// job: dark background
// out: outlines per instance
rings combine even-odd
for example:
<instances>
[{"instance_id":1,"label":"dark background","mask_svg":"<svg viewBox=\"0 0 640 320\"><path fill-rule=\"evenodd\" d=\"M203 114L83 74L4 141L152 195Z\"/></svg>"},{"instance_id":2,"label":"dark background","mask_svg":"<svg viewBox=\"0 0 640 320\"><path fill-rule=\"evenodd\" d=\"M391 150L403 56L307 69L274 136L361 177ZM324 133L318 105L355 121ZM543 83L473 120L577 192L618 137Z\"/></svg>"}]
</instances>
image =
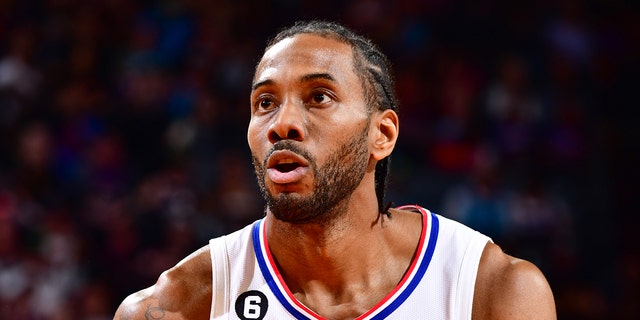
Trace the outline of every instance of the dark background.
<instances>
[{"instance_id":1,"label":"dark background","mask_svg":"<svg viewBox=\"0 0 640 320\"><path fill-rule=\"evenodd\" d=\"M193 1L61 0L34 1L0 0L0 319L110 319L120 301L127 295L153 283L159 274L211 238L235 230L261 216L263 203L258 193L246 143L251 75L267 39L296 20L316 18L337 20L374 39L394 64L400 102L401 134L393 159L388 198L396 204L417 203L446 216L453 217L489 235L510 254L530 260L543 270L553 289L560 319L637 319L640 315L640 263L636 188L638 155L637 107L640 46L640 15L636 1L463 1L429 0L282 1L256 3L243 1Z\"/></svg>"}]
</instances>

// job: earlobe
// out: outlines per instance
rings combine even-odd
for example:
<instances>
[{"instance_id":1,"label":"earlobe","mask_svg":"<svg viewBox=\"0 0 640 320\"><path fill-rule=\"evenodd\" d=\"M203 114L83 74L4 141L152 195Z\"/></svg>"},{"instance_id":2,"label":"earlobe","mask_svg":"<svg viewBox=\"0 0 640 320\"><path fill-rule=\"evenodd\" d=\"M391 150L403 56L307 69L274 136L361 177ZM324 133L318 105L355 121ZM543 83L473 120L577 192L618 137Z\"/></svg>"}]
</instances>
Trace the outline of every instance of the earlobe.
<instances>
[{"instance_id":1,"label":"earlobe","mask_svg":"<svg viewBox=\"0 0 640 320\"><path fill-rule=\"evenodd\" d=\"M381 112L375 116L375 139L373 140L372 151L372 155L375 160L381 160L390 155L394 148L396 143L399 131L399 123L397 114L392 110L388 109Z\"/></svg>"}]
</instances>

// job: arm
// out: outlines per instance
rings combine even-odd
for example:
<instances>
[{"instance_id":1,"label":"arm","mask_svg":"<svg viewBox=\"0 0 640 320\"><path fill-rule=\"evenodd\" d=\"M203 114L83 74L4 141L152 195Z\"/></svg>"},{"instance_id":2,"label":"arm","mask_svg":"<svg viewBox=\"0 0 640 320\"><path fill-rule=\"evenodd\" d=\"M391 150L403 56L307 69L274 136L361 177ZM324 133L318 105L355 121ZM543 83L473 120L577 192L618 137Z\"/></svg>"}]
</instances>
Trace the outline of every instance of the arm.
<instances>
[{"instance_id":1,"label":"arm","mask_svg":"<svg viewBox=\"0 0 640 320\"><path fill-rule=\"evenodd\" d=\"M160 306L157 289L155 284L154 286L148 288L140 291L129 296L123 301L117 310L113 320L144 319L185 319L181 315L174 312L168 312L165 308Z\"/></svg>"},{"instance_id":2,"label":"arm","mask_svg":"<svg viewBox=\"0 0 640 320\"><path fill-rule=\"evenodd\" d=\"M212 281L210 256L207 245L187 257L172 268L162 273L157 282L152 286L129 296L123 301L115 313L114 320L145 319L167 319L171 320L192 319L208 319L210 314Z\"/></svg>"},{"instance_id":3,"label":"arm","mask_svg":"<svg viewBox=\"0 0 640 320\"><path fill-rule=\"evenodd\" d=\"M556 319L556 313L553 295L550 287L544 276L538 268L530 262L514 258L506 254L495 244L489 243L485 249L481 259L474 293L473 312L472 316L473 320L484 319Z\"/></svg>"}]
</instances>

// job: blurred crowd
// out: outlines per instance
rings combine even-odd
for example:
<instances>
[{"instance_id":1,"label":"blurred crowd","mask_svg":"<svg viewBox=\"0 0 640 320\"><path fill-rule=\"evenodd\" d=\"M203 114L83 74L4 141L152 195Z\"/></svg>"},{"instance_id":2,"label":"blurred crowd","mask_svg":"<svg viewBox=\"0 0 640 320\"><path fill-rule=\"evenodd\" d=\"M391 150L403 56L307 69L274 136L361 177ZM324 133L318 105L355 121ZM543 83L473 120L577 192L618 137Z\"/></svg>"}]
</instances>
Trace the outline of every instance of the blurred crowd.
<instances>
[{"instance_id":1,"label":"blurred crowd","mask_svg":"<svg viewBox=\"0 0 640 320\"><path fill-rule=\"evenodd\" d=\"M388 54L394 66L400 105L401 135L392 160L388 198L396 204L418 204L472 226L492 237L507 253L530 260L543 270L553 289L560 319L636 319L640 313L640 245L634 236L639 223L632 206L637 202L630 185L637 177L637 120L629 113L638 101L632 84L639 72L640 30L638 6L620 1L537 1L533 3L502 1L397 0L307 1L283 0L255 3L248 1L0 0L0 319L111 319L119 302L127 295L152 284L159 274L209 239L234 230L262 216L264 206L258 192L246 142L251 75L269 36L297 20L319 18L339 21L372 38Z\"/></svg>"}]
</instances>

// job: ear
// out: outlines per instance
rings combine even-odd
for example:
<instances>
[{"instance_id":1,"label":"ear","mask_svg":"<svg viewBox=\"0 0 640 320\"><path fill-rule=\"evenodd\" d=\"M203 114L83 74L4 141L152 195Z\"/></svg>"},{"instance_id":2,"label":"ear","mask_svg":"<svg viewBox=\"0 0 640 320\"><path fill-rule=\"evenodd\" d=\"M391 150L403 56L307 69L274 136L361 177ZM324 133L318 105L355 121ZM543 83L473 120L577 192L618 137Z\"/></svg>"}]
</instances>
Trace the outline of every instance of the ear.
<instances>
[{"instance_id":1,"label":"ear","mask_svg":"<svg viewBox=\"0 0 640 320\"><path fill-rule=\"evenodd\" d=\"M395 111L388 109L372 114L372 122L373 138L371 146L371 153L373 158L378 161L381 160L390 155L394 148L396 143L399 131L399 120Z\"/></svg>"}]
</instances>

